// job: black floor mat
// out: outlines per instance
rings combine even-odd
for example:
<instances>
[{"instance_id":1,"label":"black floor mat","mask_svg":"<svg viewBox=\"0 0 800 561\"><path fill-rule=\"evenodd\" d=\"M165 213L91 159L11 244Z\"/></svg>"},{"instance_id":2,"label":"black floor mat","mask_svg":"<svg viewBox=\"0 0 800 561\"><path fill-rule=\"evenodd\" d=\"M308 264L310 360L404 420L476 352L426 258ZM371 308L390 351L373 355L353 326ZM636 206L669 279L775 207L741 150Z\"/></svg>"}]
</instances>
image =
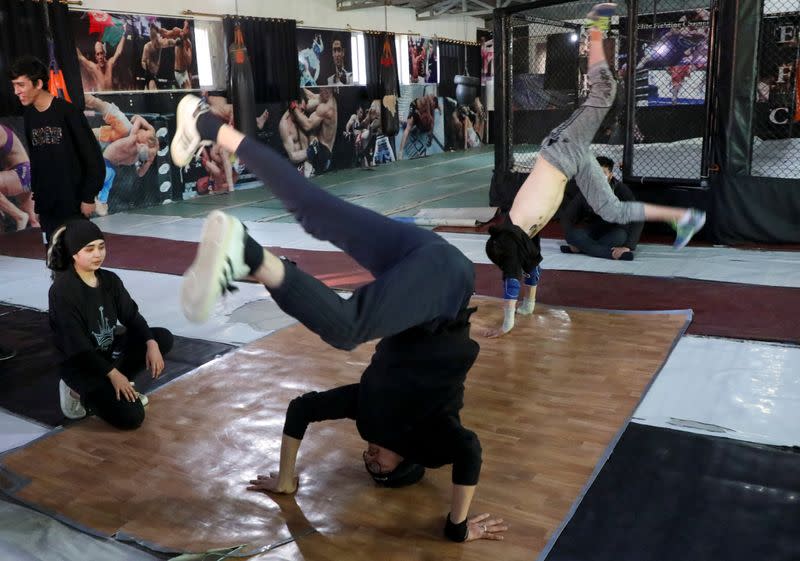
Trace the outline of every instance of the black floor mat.
<instances>
[{"instance_id":1,"label":"black floor mat","mask_svg":"<svg viewBox=\"0 0 800 561\"><path fill-rule=\"evenodd\" d=\"M0 329L2 345L17 350L15 358L0 362L0 406L16 414L53 426L64 424L68 421L62 414L59 404L57 366L59 355L52 342L47 313L36 310L15 307L7 304L0 304ZM158 380L154 380L144 371L135 378L137 391L146 393L234 348L230 345L175 336L174 347L165 358L165 370Z\"/></svg>"},{"instance_id":2,"label":"black floor mat","mask_svg":"<svg viewBox=\"0 0 800 561\"><path fill-rule=\"evenodd\" d=\"M800 534L796 531L800 517L800 454L797 448L774 447L631 423L546 558L547 561L596 561L755 560L760 559L783 560L800 559Z\"/></svg>"}]
</instances>

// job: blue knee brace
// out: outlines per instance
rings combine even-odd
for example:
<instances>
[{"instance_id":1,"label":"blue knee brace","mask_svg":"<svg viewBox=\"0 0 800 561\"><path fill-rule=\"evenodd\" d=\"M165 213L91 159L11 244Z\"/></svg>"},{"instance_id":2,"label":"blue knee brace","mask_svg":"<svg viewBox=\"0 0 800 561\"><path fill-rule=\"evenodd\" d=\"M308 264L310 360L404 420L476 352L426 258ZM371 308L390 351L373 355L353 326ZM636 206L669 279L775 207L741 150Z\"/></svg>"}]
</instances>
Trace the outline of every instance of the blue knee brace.
<instances>
[{"instance_id":1,"label":"blue knee brace","mask_svg":"<svg viewBox=\"0 0 800 561\"><path fill-rule=\"evenodd\" d=\"M538 285L540 278L541 273L541 269L538 264L529 274L525 275L525 284L533 287Z\"/></svg>"},{"instance_id":2,"label":"blue knee brace","mask_svg":"<svg viewBox=\"0 0 800 561\"><path fill-rule=\"evenodd\" d=\"M517 300L519 296L520 290L520 281L516 278L505 278L503 282L504 286L504 299L509 300Z\"/></svg>"}]
</instances>

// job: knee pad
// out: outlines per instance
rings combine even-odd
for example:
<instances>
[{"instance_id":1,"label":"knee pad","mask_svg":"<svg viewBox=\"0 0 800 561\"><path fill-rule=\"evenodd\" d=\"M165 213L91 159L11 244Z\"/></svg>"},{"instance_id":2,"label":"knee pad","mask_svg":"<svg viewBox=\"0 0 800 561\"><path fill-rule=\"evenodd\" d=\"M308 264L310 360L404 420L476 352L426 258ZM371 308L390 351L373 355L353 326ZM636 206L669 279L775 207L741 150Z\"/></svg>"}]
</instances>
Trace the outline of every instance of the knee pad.
<instances>
[{"instance_id":1,"label":"knee pad","mask_svg":"<svg viewBox=\"0 0 800 561\"><path fill-rule=\"evenodd\" d=\"M504 290L504 299L509 300L517 300L519 296L520 290L520 281L516 278L511 277L509 278L505 278L503 282Z\"/></svg>"},{"instance_id":2,"label":"knee pad","mask_svg":"<svg viewBox=\"0 0 800 561\"><path fill-rule=\"evenodd\" d=\"M541 271L540 266L537 265L531 272L525 275L525 281L524 281L526 285L534 287L538 285L540 279Z\"/></svg>"}]
</instances>

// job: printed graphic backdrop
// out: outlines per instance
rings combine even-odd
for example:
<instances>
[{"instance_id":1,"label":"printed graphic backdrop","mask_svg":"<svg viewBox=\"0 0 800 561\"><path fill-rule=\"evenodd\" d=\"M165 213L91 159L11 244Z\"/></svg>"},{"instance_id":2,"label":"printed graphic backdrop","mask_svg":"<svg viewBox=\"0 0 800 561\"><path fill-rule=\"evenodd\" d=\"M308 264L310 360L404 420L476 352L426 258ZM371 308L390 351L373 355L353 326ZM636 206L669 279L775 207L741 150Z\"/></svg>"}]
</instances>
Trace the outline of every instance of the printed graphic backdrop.
<instances>
[{"instance_id":1,"label":"printed graphic backdrop","mask_svg":"<svg viewBox=\"0 0 800 561\"><path fill-rule=\"evenodd\" d=\"M756 95L756 134L764 138L777 138L800 137L800 13L795 12L775 17L766 17L762 22L759 50L758 73L759 78Z\"/></svg>"},{"instance_id":2,"label":"printed graphic backdrop","mask_svg":"<svg viewBox=\"0 0 800 561\"><path fill-rule=\"evenodd\" d=\"M70 12L71 22L80 64L83 85L85 92L96 92L125 91L151 89L190 89L198 87L197 68L193 20L144 15L135 15L112 12L75 10Z\"/></svg>"},{"instance_id":3,"label":"printed graphic backdrop","mask_svg":"<svg viewBox=\"0 0 800 561\"><path fill-rule=\"evenodd\" d=\"M434 84L438 82L438 41L435 39L413 36L408 36L409 83L414 84Z\"/></svg>"},{"instance_id":4,"label":"printed graphic backdrop","mask_svg":"<svg viewBox=\"0 0 800 561\"><path fill-rule=\"evenodd\" d=\"M346 32L312 29L297 29L296 35L301 87L311 87L333 85L353 85L351 42L351 34Z\"/></svg>"},{"instance_id":5,"label":"printed graphic backdrop","mask_svg":"<svg viewBox=\"0 0 800 561\"><path fill-rule=\"evenodd\" d=\"M445 148L444 125L444 104L443 99L437 96L437 89L435 85L401 85L398 103L400 124L400 131L396 137L396 151L398 159L412 159L443 152Z\"/></svg>"},{"instance_id":6,"label":"printed graphic backdrop","mask_svg":"<svg viewBox=\"0 0 800 561\"><path fill-rule=\"evenodd\" d=\"M660 13L654 16L640 15L637 25L638 32L637 53L637 83L646 78L647 98L638 102L639 106L681 105L701 105L705 103L706 91L706 72L708 60L708 46L710 15L706 9ZM620 56L620 72L624 75L627 57L622 44ZM626 18L620 18L620 29L626 29Z\"/></svg>"},{"instance_id":7,"label":"printed graphic backdrop","mask_svg":"<svg viewBox=\"0 0 800 561\"><path fill-rule=\"evenodd\" d=\"M481 59L481 84L484 85L493 80L494 74L494 58L493 35L492 31L479 29L477 32L477 41L480 45Z\"/></svg>"}]
</instances>

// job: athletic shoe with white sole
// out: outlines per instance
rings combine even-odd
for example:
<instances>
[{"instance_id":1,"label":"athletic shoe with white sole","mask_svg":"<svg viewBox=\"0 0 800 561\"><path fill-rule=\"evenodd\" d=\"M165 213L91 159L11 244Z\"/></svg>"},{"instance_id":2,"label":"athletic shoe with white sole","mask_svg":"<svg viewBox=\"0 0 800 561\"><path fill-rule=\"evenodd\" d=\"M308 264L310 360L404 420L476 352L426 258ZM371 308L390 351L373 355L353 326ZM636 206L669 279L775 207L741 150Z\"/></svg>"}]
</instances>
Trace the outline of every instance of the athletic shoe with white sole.
<instances>
[{"instance_id":1,"label":"athletic shoe with white sole","mask_svg":"<svg viewBox=\"0 0 800 561\"><path fill-rule=\"evenodd\" d=\"M59 380L59 389L60 405L63 415L70 419L79 419L85 417L87 414L86 410L81 403L79 399L73 396L72 391L63 380Z\"/></svg>"},{"instance_id":2,"label":"athletic shoe with white sole","mask_svg":"<svg viewBox=\"0 0 800 561\"><path fill-rule=\"evenodd\" d=\"M246 233L244 225L238 220L216 209L210 213L204 224L201 239L195 259L184 275L181 291L181 303L184 314L188 320L200 324L208 319L218 298L223 292L235 290L232 285L233 281L247 277L250 273L250 268L244 260Z\"/></svg>"},{"instance_id":3,"label":"athletic shoe with white sole","mask_svg":"<svg viewBox=\"0 0 800 561\"><path fill-rule=\"evenodd\" d=\"M144 394L140 393L137 391L136 393L138 398L142 404L143 407L147 407L149 403L149 398ZM133 387L135 392L135 382L131 380L130 384L132 388Z\"/></svg>"},{"instance_id":4,"label":"athletic shoe with white sole","mask_svg":"<svg viewBox=\"0 0 800 561\"><path fill-rule=\"evenodd\" d=\"M692 208L688 210L690 214L688 221L684 224L672 224L676 231L676 238L672 248L676 249L681 249L687 245L697 231L698 232L704 226L706 219L706 213L697 209Z\"/></svg>"},{"instance_id":5,"label":"athletic shoe with white sole","mask_svg":"<svg viewBox=\"0 0 800 561\"><path fill-rule=\"evenodd\" d=\"M208 112L210 108L206 102L194 95L188 94L183 97L179 103L176 112L176 130L171 145L171 157L175 165L179 167L184 167L189 164L200 149L206 146L211 146L213 142L202 139L196 127L197 119L201 114Z\"/></svg>"},{"instance_id":6,"label":"athletic shoe with white sole","mask_svg":"<svg viewBox=\"0 0 800 561\"><path fill-rule=\"evenodd\" d=\"M609 30L611 17L616 14L617 4L615 3L601 3L595 5L586 17L586 27L594 27L603 31Z\"/></svg>"}]
</instances>

